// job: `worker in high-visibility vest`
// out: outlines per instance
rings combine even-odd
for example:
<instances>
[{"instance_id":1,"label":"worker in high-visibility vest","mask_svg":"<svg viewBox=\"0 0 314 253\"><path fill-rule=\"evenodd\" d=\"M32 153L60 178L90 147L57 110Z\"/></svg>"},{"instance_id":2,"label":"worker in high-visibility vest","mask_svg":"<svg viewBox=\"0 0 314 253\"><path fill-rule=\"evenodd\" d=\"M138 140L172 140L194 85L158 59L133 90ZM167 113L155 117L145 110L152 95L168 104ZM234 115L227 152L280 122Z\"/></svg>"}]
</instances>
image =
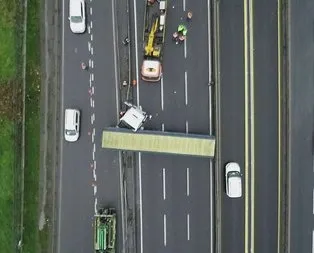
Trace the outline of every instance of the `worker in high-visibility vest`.
<instances>
[{"instance_id":1,"label":"worker in high-visibility vest","mask_svg":"<svg viewBox=\"0 0 314 253\"><path fill-rule=\"evenodd\" d=\"M187 34L187 29L185 25L181 24L178 26L178 33L183 34L181 35L186 36Z\"/></svg>"}]
</instances>

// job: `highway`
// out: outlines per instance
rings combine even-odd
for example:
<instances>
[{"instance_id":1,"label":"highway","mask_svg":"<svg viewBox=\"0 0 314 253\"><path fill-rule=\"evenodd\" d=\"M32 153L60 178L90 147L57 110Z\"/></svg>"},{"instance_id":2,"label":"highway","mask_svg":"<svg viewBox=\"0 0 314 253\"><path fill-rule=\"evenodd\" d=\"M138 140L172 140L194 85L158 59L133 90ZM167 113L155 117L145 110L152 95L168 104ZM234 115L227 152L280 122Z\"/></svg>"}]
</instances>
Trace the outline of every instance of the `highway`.
<instances>
[{"instance_id":1,"label":"highway","mask_svg":"<svg viewBox=\"0 0 314 253\"><path fill-rule=\"evenodd\" d=\"M138 197L139 208L138 219L138 252L168 252L189 251L212 252L213 246L213 170L210 170L210 162L206 159L147 154L139 154L137 159ZM209 76L208 72L209 64L207 13L208 2L204 0L195 2L189 1L168 1L166 38L163 64L164 68L163 78L160 83L147 83L142 81L138 82L136 94L137 104L153 116L151 121L144 128L151 129L192 133L209 134L210 113L209 88ZM132 32L135 36L134 44L136 73L136 79L140 81L139 70L143 56L143 44L142 39L145 2L132 1L132 12L135 26L131 26ZM177 45L172 42L172 34L177 28L180 22L185 22L185 13L189 10L193 11L193 19L188 26L188 36L186 45Z\"/></svg>"},{"instance_id":2,"label":"highway","mask_svg":"<svg viewBox=\"0 0 314 253\"><path fill-rule=\"evenodd\" d=\"M288 239L287 252L291 253L306 252L314 252L314 225L313 221L314 211L314 190L313 177L313 130L314 126L313 117L313 100L314 92L313 61L314 57L313 36L313 25L314 1L300 1L290 0L289 25L289 82L290 98L289 96L290 115L289 130L290 134L289 147L289 187L290 185L288 212L289 212L288 227Z\"/></svg>"},{"instance_id":3,"label":"highway","mask_svg":"<svg viewBox=\"0 0 314 253\"><path fill-rule=\"evenodd\" d=\"M83 35L75 35L70 31L68 18L68 1L63 1L62 10L62 72L61 115L65 108L72 107L81 109L81 136L77 143L65 143L63 135L59 137L61 143L58 200L58 245L57 252L91 252L93 248L93 232L92 228L93 216L97 208L108 206L116 207L120 214L120 190L118 153L105 150L101 150L101 132L104 126L111 126L116 124L117 111L116 90L117 70L115 65L114 26L113 12L114 13L113 1L86 1L86 9L88 29ZM81 70L80 65L82 61L89 62L89 71ZM59 128L64 129L63 117ZM120 222L117 230L121 236ZM103 14L106 9L106 15Z\"/></svg>"},{"instance_id":4,"label":"highway","mask_svg":"<svg viewBox=\"0 0 314 253\"><path fill-rule=\"evenodd\" d=\"M278 212L278 194L280 190L278 185L279 165L278 125L279 119L278 94L279 90L278 81L278 56L277 5L276 1L240 1L231 2L221 1L219 7L219 34L220 84L218 90L219 100L218 107L220 134L220 161L217 163L221 169L221 230L221 252L276 252L278 248L279 233ZM224 173L223 166L230 161L236 161L242 166L244 195L242 199L232 200L225 195L223 179Z\"/></svg>"}]
</instances>

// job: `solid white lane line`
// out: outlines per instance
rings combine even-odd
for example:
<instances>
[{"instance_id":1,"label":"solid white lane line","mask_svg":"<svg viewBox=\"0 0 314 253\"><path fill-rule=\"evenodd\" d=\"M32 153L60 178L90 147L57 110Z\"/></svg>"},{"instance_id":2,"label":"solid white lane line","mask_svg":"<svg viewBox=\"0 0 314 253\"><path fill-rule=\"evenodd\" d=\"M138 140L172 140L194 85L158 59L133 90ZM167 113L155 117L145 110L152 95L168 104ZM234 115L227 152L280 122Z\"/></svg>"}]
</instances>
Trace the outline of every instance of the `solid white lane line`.
<instances>
[{"instance_id":1,"label":"solid white lane line","mask_svg":"<svg viewBox=\"0 0 314 253\"><path fill-rule=\"evenodd\" d=\"M163 218L164 228L164 246L166 246L167 242L167 220L166 215L165 213Z\"/></svg>"},{"instance_id":2,"label":"solid white lane line","mask_svg":"<svg viewBox=\"0 0 314 253\"><path fill-rule=\"evenodd\" d=\"M92 152L92 158L94 162L95 160L95 152Z\"/></svg>"},{"instance_id":3,"label":"solid white lane line","mask_svg":"<svg viewBox=\"0 0 314 253\"><path fill-rule=\"evenodd\" d=\"M165 183L166 185L165 178L165 168L162 169L163 173L163 198L165 201L166 197L166 187Z\"/></svg>"},{"instance_id":4,"label":"solid white lane line","mask_svg":"<svg viewBox=\"0 0 314 253\"><path fill-rule=\"evenodd\" d=\"M60 145L60 167L59 186L59 190L58 197L59 195L58 204L59 205L58 212L58 220L57 243L57 253L61 253L60 249L61 245L60 246L61 238L60 240L61 231L60 233L61 227L61 212L63 211L62 206L62 195L63 167L63 142L61 142ZM64 108L64 74L65 54L64 52L65 50L65 2L66 1L62 0L62 44L61 53L62 57L61 66L61 87L62 89L60 102L61 104L61 110L65 109ZM48 5L46 1L44 2L45 10L45 16L47 16L48 10ZM63 127L64 120L63 116L62 118L61 116L61 124ZM45 26L47 27L49 22L45 22ZM46 35L48 38L47 33L48 29L45 29ZM46 43L47 45L47 40Z\"/></svg>"},{"instance_id":5,"label":"solid white lane line","mask_svg":"<svg viewBox=\"0 0 314 253\"><path fill-rule=\"evenodd\" d=\"M213 237L214 231L215 222L214 219L214 197L215 199L214 192L214 182L213 169L214 171L213 163L211 160L209 166L210 172L209 170L210 178L210 225L211 223L210 229L211 233L210 238L210 253L214 253L214 235Z\"/></svg>"},{"instance_id":6,"label":"solid white lane line","mask_svg":"<svg viewBox=\"0 0 314 253\"><path fill-rule=\"evenodd\" d=\"M187 106L188 102L188 92L187 88L188 90L187 85L187 72L186 70L184 74L185 86L185 103Z\"/></svg>"},{"instance_id":7,"label":"solid white lane line","mask_svg":"<svg viewBox=\"0 0 314 253\"><path fill-rule=\"evenodd\" d=\"M163 95L164 91L163 82L163 78L161 78L161 108L163 112L164 108L164 93Z\"/></svg>"},{"instance_id":8,"label":"solid white lane line","mask_svg":"<svg viewBox=\"0 0 314 253\"><path fill-rule=\"evenodd\" d=\"M93 165L95 172L96 170L96 162L95 160Z\"/></svg>"},{"instance_id":9,"label":"solid white lane line","mask_svg":"<svg viewBox=\"0 0 314 253\"><path fill-rule=\"evenodd\" d=\"M313 191L313 200L312 198L313 204L313 215L314 213L314 188Z\"/></svg>"},{"instance_id":10,"label":"solid white lane line","mask_svg":"<svg viewBox=\"0 0 314 253\"><path fill-rule=\"evenodd\" d=\"M189 129L188 126L189 128L188 121L186 121L186 122L186 132L187 134Z\"/></svg>"},{"instance_id":11,"label":"solid white lane line","mask_svg":"<svg viewBox=\"0 0 314 253\"><path fill-rule=\"evenodd\" d=\"M185 40L184 43L184 58L187 58L187 40Z\"/></svg>"},{"instance_id":12,"label":"solid white lane line","mask_svg":"<svg viewBox=\"0 0 314 253\"><path fill-rule=\"evenodd\" d=\"M95 214L97 214L97 206L98 200L99 199L95 198L94 207Z\"/></svg>"},{"instance_id":13,"label":"solid white lane line","mask_svg":"<svg viewBox=\"0 0 314 253\"><path fill-rule=\"evenodd\" d=\"M163 133L165 129L164 127L164 123L162 123L162 129Z\"/></svg>"},{"instance_id":14,"label":"solid white lane line","mask_svg":"<svg viewBox=\"0 0 314 253\"><path fill-rule=\"evenodd\" d=\"M314 253L314 229L312 232L312 253Z\"/></svg>"},{"instance_id":15,"label":"solid white lane line","mask_svg":"<svg viewBox=\"0 0 314 253\"><path fill-rule=\"evenodd\" d=\"M189 168L186 169L186 174L187 188L186 193L188 197L190 194L190 183L189 172Z\"/></svg>"},{"instance_id":16,"label":"solid white lane line","mask_svg":"<svg viewBox=\"0 0 314 253\"><path fill-rule=\"evenodd\" d=\"M95 184L93 188L94 190L94 196L96 196L97 192L97 186Z\"/></svg>"},{"instance_id":17,"label":"solid white lane line","mask_svg":"<svg viewBox=\"0 0 314 253\"><path fill-rule=\"evenodd\" d=\"M96 146L94 142L93 147L93 152L96 152Z\"/></svg>"},{"instance_id":18,"label":"solid white lane line","mask_svg":"<svg viewBox=\"0 0 314 253\"><path fill-rule=\"evenodd\" d=\"M190 216L191 215L187 214L187 239L189 242L190 238Z\"/></svg>"},{"instance_id":19,"label":"solid white lane line","mask_svg":"<svg viewBox=\"0 0 314 253\"><path fill-rule=\"evenodd\" d=\"M138 55L138 40L137 25L134 26L135 46L135 51L136 69L136 77L138 83L139 81L139 72L138 68L139 64ZM133 1L134 7L134 24L138 24L137 19L137 9L136 0ZM137 106L141 105L140 104L139 89L139 85L137 85ZM143 250L141 246L141 253L142 253L142 249Z\"/></svg>"},{"instance_id":20,"label":"solid white lane line","mask_svg":"<svg viewBox=\"0 0 314 253\"><path fill-rule=\"evenodd\" d=\"M140 252L143 253L143 209L142 192L142 176L141 159L141 152L139 152L138 157L139 178L139 186L140 204Z\"/></svg>"},{"instance_id":21,"label":"solid white lane line","mask_svg":"<svg viewBox=\"0 0 314 253\"><path fill-rule=\"evenodd\" d=\"M93 176L95 183L97 180L96 171L97 170L93 169ZM94 186L95 188L95 185Z\"/></svg>"}]
</instances>

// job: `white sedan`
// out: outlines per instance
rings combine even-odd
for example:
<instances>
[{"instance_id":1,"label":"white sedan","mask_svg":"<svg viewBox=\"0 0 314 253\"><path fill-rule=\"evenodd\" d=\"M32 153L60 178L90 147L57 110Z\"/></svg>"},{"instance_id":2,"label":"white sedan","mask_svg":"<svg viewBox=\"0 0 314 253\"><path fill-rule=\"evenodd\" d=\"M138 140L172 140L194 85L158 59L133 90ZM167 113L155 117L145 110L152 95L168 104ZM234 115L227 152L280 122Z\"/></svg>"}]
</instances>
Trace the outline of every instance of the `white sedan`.
<instances>
[{"instance_id":1,"label":"white sedan","mask_svg":"<svg viewBox=\"0 0 314 253\"><path fill-rule=\"evenodd\" d=\"M230 162L226 164L225 169L226 190L226 194L231 198L238 198L242 196L242 177L240 167L238 163L234 162Z\"/></svg>"},{"instance_id":2,"label":"white sedan","mask_svg":"<svg viewBox=\"0 0 314 253\"><path fill-rule=\"evenodd\" d=\"M85 0L70 0L69 3L69 14L70 28L73 33L84 33L86 29L86 25L85 8Z\"/></svg>"}]
</instances>

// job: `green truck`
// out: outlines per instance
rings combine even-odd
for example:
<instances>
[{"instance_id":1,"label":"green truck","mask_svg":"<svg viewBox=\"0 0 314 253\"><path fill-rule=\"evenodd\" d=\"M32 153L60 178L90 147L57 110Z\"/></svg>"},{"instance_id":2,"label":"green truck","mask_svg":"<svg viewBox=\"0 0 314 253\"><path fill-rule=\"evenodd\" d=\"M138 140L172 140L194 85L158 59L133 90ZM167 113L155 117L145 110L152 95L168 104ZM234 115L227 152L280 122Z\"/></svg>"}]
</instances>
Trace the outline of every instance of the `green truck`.
<instances>
[{"instance_id":1,"label":"green truck","mask_svg":"<svg viewBox=\"0 0 314 253\"><path fill-rule=\"evenodd\" d=\"M97 214L95 214L94 224L95 238L95 242L94 240L95 246L95 252L98 253L115 253L116 235L116 212L114 208L103 208L98 210Z\"/></svg>"}]
</instances>

